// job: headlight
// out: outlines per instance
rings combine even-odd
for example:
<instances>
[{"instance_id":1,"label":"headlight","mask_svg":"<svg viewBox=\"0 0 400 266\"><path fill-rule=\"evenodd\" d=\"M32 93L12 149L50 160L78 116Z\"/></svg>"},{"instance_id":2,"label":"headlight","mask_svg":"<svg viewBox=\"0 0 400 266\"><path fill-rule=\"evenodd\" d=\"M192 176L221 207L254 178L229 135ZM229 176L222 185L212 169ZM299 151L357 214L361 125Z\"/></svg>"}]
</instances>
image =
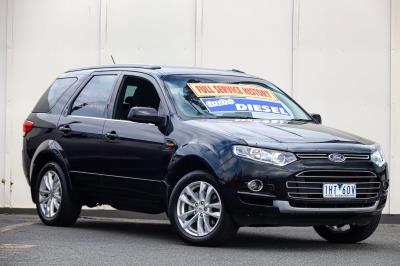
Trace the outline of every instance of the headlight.
<instances>
[{"instance_id":1,"label":"headlight","mask_svg":"<svg viewBox=\"0 0 400 266\"><path fill-rule=\"evenodd\" d=\"M250 159L257 161L263 162L279 166L284 166L297 160L295 155L293 153L274 150L264 149L245 146L233 146L233 153L238 156Z\"/></svg>"},{"instance_id":2,"label":"headlight","mask_svg":"<svg viewBox=\"0 0 400 266\"><path fill-rule=\"evenodd\" d=\"M379 147L376 151L371 154L371 161L377 165L377 166L381 167L385 164L385 160L381 151Z\"/></svg>"}]
</instances>

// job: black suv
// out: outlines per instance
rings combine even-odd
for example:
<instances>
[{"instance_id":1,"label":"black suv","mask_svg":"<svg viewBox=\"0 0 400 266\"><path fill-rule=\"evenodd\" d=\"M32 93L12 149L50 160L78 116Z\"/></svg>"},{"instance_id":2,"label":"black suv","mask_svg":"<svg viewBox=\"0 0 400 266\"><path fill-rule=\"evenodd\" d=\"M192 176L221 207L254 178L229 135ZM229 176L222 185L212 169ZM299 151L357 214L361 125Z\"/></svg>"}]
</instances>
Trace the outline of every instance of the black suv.
<instances>
[{"instance_id":1,"label":"black suv","mask_svg":"<svg viewBox=\"0 0 400 266\"><path fill-rule=\"evenodd\" d=\"M75 223L83 205L92 207L106 203L117 209L157 214L165 211L181 237L189 243L201 245L217 245L233 237L240 226L313 226L318 234L328 241L352 243L364 240L372 234L377 227L386 201L389 183L386 164L378 145L371 141L321 125L321 116L307 112L280 89L269 82L237 70L221 70L133 65L111 65L67 71L59 76L41 98L23 125L23 166L40 219L47 225L67 226Z\"/></svg>"}]
</instances>

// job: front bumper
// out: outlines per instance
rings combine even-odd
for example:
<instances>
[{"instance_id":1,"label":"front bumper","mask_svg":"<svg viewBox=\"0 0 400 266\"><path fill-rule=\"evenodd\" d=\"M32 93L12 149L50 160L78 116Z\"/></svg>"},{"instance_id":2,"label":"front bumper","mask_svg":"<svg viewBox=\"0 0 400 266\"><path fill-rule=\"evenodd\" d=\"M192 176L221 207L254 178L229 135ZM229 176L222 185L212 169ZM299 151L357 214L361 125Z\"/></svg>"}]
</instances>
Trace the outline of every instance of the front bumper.
<instances>
[{"instance_id":1,"label":"front bumper","mask_svg":"<svg viewBox=\"0 0 400 266\"><path fill-rule=\"evenodd\" d=\"M331 225L353 223L362 224L367 222L375 216L380 214L385 205L388 191L386 185L389 181L386 166L379 168L369 161L352 161L339 164L328 162L324 160L299 160L284 167L279 167L251 161L246 159L232 158L235 162L230 162L231 170L227 172L231 177L225 176L223 186L226 206L239 226L266 226L270 225L279 226L289 225L296 226ZM362 177L367 180L371 179L376 185L379 181L379 187L372 189L365 187L361 194L368 194L364 192L377 192L373 195L358 196L354 199L332 199L300 197L291 197L287 181L291 182L300 173L305 171L323 171L366 172L373 173L374 176ZM248 190L246 184L253 179L260 179L264 184L264 190L255 193ZM357 176L341 176L337 178L343 178L343 183L353 180ZM322 184L325 180L319 180ZM332 182L328 179L326 183Z\"/></svg>"},{"instance_id":2,"label":"front bumper","mask_svg":"<svg viewBox=\"0 0 400 266\"><path fill-rule=\"evenodd\" d=\"M290 205L289 201L286 201L276 200L274 201L273 202L273 206L277 208L278 208L280 213L293 214L310 214L337 213L341 214L352 213L370 213L376 211L378 207L380 201L376 201L372 206L367 207L363 207L333 208L310 208L298 207L294 207Z\"/></svg>"}]
</instances>

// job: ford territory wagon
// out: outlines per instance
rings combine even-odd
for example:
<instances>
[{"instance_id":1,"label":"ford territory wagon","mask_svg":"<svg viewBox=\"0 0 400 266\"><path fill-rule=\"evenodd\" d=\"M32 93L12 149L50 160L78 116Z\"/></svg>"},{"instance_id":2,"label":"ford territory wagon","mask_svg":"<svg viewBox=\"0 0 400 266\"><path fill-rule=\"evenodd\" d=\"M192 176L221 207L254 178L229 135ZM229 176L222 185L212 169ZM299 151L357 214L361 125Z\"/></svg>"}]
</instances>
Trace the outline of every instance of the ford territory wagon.
<instances>
[{"instance_id":1,"label":"ford territory wagon","mask_svg":"<svg viewBox=\"0 0 400 266\"><path fill-rule=\"evenodd\" d=\"M92 207L104 204L120 209L154 214L166 212L180 237L187 242L198 245L217 245L231 239L241 226L313 226L320 236L331 242L354 243L368 238L377 228L386 200L389 183L386 163L377 144L361 137L321 125L321 116L307 112L279 88L267 81L237 70L165 67L146 65L113 65L71 70L60 75L40 99L23 125L23 166L39 216L46 225L61 226L73 225L79 216L82 206Z\"/></svg>"}]
</instances>

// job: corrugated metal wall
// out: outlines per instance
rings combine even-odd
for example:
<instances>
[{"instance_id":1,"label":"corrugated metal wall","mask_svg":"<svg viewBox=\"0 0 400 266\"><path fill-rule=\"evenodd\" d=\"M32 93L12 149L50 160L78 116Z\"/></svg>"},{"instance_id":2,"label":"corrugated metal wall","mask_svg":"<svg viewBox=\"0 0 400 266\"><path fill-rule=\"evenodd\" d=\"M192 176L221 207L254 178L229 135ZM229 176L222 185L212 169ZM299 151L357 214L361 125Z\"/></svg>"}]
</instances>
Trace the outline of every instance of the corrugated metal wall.
<instances>
[{"instance_id":1,"label":"corrugated metal wall","mask_svg":"<svg viewBox=\"0 0 400 266\"><path fill-rule=\"evenodd\" d=\"M387 158L391 159L392 189L389 212L400 213L400 195L393 192L400 189L400 183L396 178L400 173L399 159L400 143L395 136L400 134L399 85L399 54L397 49L399 36L399 0L257 0L251 1L213 0L140 0L64 1L44 0L36 1L20 0L10 1L0 0L0 56L0 98L2 102L0 121L0 178L5 178L6 184L0 184L0 206L31 207L28 189L21 167L21 124L41 94L59 73L73 67L111 63L110 54L120 63L140 63L228 68L238 68L265 78L277 84L291 94L309 111L321 113L325 124L358 134L382 143Z\"/></svg>"}]
</instances>

